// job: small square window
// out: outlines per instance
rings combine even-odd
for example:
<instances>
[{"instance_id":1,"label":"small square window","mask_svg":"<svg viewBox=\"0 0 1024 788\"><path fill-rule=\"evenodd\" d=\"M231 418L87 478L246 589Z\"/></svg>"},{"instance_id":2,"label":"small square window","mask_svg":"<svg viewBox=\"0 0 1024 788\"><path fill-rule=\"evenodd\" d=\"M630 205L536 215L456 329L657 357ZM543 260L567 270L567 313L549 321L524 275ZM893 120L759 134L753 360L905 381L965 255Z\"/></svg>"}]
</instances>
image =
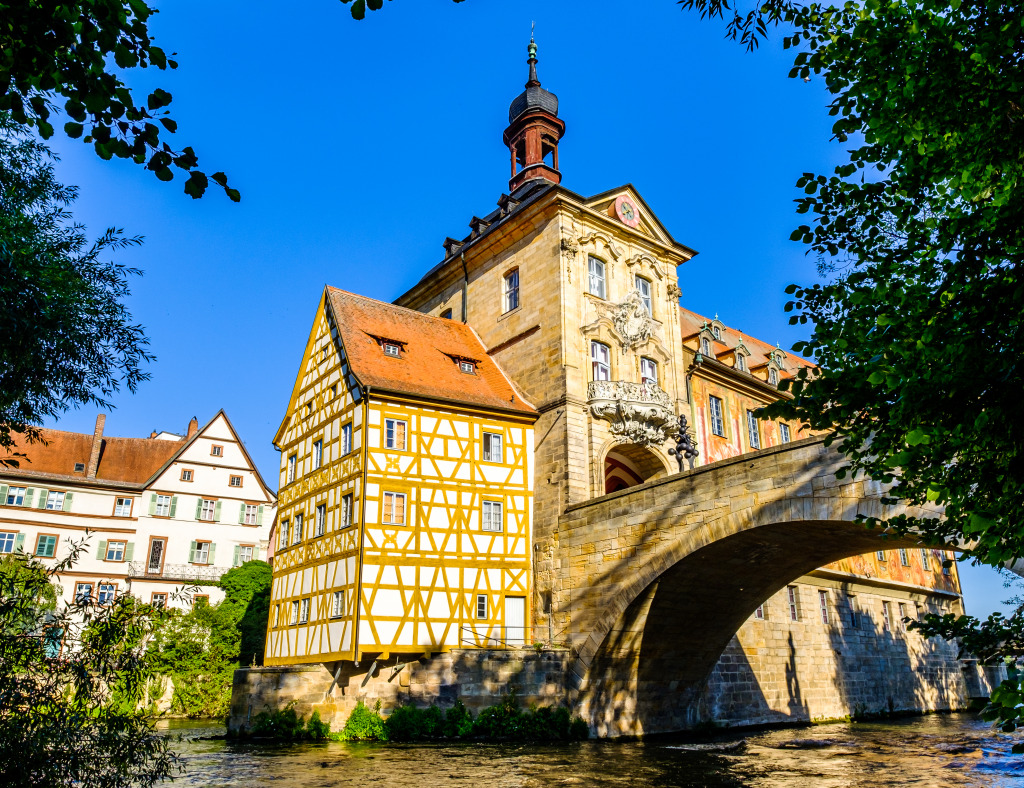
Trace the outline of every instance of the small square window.
<instances>
[{"instance_id":1,"label":"small square window","mask_svg":"<svg viewBox=\"0 0 1024 788\"><path fill-rule=\"evenodd\" d=\"M80 462L74 464L74 472L85 472L85 464Z\"/></svg>"},{"instance_id":2,"label":"small square window","mask_svg":"<svg viewBox=\"0 0 1024 788\"><path fill-rule=\"evenodd\" d=\"M151 603L153 607L160 608L165 608L167 601L167 593L159 593L153 592L151 598Z\"/></svg>"},{"instance_id":3,"label":"small square window","mask_svg":"<svg viewBox=\"0 0 1024 788\"><path fill-rule=\"evenodd\" d=\"M757 607L754 612L754 618L757 620L765 620L765 616L764 605L762 604Z\"/></svg>"},{"instance_id":4,"label":"small square window","mask_svg":"<svg viewBox=\"0 0 1024 788\"><path fill-rule=\"evenodd\" d=\"M126 543L123 541L108 541L105 557L105 560L119 562L124 560Z\"/></svg>"},{"instance_id":5,"label":"small square window","mask_svg":"<svg viewBox=\"0 0 1024 788\"><path fill-rule=\"evenodd\" d=\"M110 604L114 600L116 592L116 585L112 583L100 583L98 587L98 598L97 600L100 605Z\"/></svg>"},{"instance_id":6,"label":"small square window","mask_svg":"<svg viewBox=\"0 0 1024 788\"><path fill-rule=\"evenodd\" d=\"M312 416L313 403L308 401L305 406L305 413L306 417Z\"/></svg>"},{"instance_id":7,"label":"small square window","mask_svg":"<svg viewBox=\"0 0 1024 788\"><path fill-rule=\"evenodd\" d=\"M181 481L188 482L193 482L193 470L189 469L183 469L181 472Z\"/></svg>"},{"instance_id":8,"label":"small square window","mask_svg":"<svg viewBox=\"0 0 1024 788\"><path fill-rule=\"evenodd\" d=\"M876 552L876 557L878 561L885 562L887 558L885 551L881 550Z\"/></svg>"},{"instance_id":9,"label":"small square window","mask_svg":"<svg viewBox=\"0 0 1024 788\"><path fill-rule=\"evenodd\" d=\"M448 320L452 319L452 309L448 309L443 311L439 316L443 319L448 319Z\"/></svg>"},{"instance_id":10,"label":"small square window","mask_svg":"<svg viewBox=\"0 0 1024 788\"><path fill-rule=\"evenodd\" d=\"M35 555L38 557L52 558L55 554L55 549L58 536L42 534L37 537Z\"/></svg>"},{"instance_id":11,"label":"small square window","mask_svg":"<svg viewBox=\"0 0 1024 788\"><path fill-rule=\"evenodd\" d=\"M196 541L191 562L197 564L201 564L206 565L210 563L211 557L211 543L207 541Z\"/></svg>"},{"instance_id":12,"label":"small square window","mask_svg":"<svg viewBox=\"0 0 1024 788\"><path fill-rule=\"evenodd\" d=\"M114 516L119 517L130 517L132 512L133 498L124 498L118 497L116 499Z\"/></svg>"},{"instance_id":13,"label":"small square window","mask_svg":"<svg viewBox=\"0 0 1024 788\"><path fill-rule=\"evenodd\" d=\"M475 374L475 364L472 362L462 360L464 361L460 361L460 368L461 372L468 374Z\"/></svg>"},{"instance_id":14,"label":"small square window","mask_svg":"<svg viewBox=\"0 0 1024 788\"><path fill-rule=\"evenodd\" d=\"M59 511L63 510L65 499L65 493L58 491L48 491L46 500L45 509L53 511Z\"/></svg>"},{"instance_id":15,"label":"small square window","mask_svg":"<svg viewBox=\"0 0 1024 788\"><path fill-rule=\"evenodd\" d=\"M254 559L254 545L240 545L239 547L238 564L241 565Z\"/></svg>"},{"instance_id":16,"label":"small square window","mask_svg":"<svg viewBox=\"0 0 1024 788\"><path fill-rule=\"evenodd\" d=\"M396 344L388 343L383 343L383 347L385 355L393 357L400 357L400 346Z\"/></svg>"},{"instance_id":17,"label":"small square window","mask_svg":"<svg viewBox=\"0 0 1024 788\"><path fill-rule=\"evenodd\" d=\"M209 594L194 594L192 600L193 607L195 607L203 605L208 606L209 604Z\"/></svg>"},{"instance_id":18,"label":"small square window","mask_svg":"<svg viewBox=\"0 0 1024 788\"><path fill-rule=\"evenodd\" d=\"M484 432L482 436L483 450L483 460L487 462L503 462L502 441L502 434Z\"/></svg>"},{"instance_id":19,"label":"small square window","mask_svg":"<svg viewBox=\"0 0 1024 788\"><path fill-rule=\"evenodd\" d=\"M26 492L26 487L15 487L11 486L8 490L6 501L6 505L13 506L23 506Z\"/></svg>"},{"instance_id":20,"label":"small square window","mask_svg":"<svg viewBox=\"0 0 1024 788\"><path fill-rule=\"evenodd\" d=\"M211 456L218 457L223 457L223 446L219 445L211 445Z\"/></svg>"},{"instance_id":21,"label":"small square window","mask_svg":"<svg viewBox=\"0 0 1024 788\"><path fill-rule=\"evenodd\" d=\"M483 620L487 619L487 596L483 594L479 594L476 598L476 618Z\"/></svg>"},{"instance_id":22,"label":"small square window","mask_svg":"<svg viewBox=\"0 0 1024 788\"><path fill-rule=\"evenodd\" d=\"M238 488L242 487L243 476L238 475L229 475L229 486L234 488Z\"/></svg>"},{"instance_id":23,"label":"small square window","mask_svg":"<svg viewBox=\"0 0 1024 788\"><path fill-rule=\"evenodd\" d=\"M77 583L75 591L75 604L87 604L91 602L93 593L93 583Z\"/></svg>"}]
</instances>

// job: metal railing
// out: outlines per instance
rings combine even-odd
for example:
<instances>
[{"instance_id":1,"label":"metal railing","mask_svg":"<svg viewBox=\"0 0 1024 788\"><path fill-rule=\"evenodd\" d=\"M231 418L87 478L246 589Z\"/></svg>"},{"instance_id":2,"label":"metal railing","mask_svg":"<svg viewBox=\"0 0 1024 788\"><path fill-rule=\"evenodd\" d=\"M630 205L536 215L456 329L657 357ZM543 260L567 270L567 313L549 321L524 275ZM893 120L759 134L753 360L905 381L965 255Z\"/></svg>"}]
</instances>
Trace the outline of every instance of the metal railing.
<instances>
[{"instance_id":1,"label":"metal railing","mask_svg":"<svg viewBox=\"0 0 1024 788\"><path fill-rule=\"evenodd\" d=\"M551 632L547 626L520 627L487 624L461 625L459 633L459 647L466 648L511 649L524 648L565 647L564 643L551 641Z\"/></svg>"},{"instance_id":2,"label":"metal railing","mask_svg":"<svg viewBox=\"0 0 1024 788\"><path fill-rule=\"evenodd\" d=\"M171 564L166 564L161 567L150 567L146 562L129 562L128 577L141 579L150 578L158 578L197 582L217 582L231 567L226 567L190 564L179 565Z\"/></svg>"}]
</instances>

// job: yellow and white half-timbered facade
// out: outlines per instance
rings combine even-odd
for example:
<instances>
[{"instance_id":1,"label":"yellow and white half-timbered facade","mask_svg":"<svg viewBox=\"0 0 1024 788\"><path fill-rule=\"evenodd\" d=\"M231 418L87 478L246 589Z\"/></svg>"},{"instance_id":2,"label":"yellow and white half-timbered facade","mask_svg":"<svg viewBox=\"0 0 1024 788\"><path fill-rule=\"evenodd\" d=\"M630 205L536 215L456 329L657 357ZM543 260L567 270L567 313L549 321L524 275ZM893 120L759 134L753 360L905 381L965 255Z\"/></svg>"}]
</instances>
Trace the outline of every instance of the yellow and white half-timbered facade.
<instances>
[{"instance_id":1,"label":"yellow and white half-timbered facade","mask_svg":"<svg viewBox=\"0 0 1024 788\"><path fill-rule=\"evenodd\" d=\"M280 503L266 662L270 665L361 659L363 654L434 653L455 647L516 644L530 640L531 546L533 424L538 415L488 355L470 327L328 288L321 300L286 416L275 442L281 452Z\"/></svg>"}]
</instances>

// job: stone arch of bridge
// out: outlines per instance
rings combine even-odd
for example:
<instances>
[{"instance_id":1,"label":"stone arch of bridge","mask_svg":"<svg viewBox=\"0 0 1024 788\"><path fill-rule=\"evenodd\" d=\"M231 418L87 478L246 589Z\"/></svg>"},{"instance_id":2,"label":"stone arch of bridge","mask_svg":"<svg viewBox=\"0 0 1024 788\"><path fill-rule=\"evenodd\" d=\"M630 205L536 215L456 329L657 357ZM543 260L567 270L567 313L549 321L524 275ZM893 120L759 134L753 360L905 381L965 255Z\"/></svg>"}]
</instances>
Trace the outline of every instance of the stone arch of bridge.
<instances>
[{"instance_id":1,"label":"stone arch of bridge","mask_svg":"<svg viewBox=\"0 0 1024 788\"><path fill-rule=\"evenodd\" d=\"M570 507L560 522L560 545L568 551L568 572L561 581L569 590L568 631L578 654L573 670L576 709L599 735L629 735L685 729L697 722L695 704L707 678L732 636L760 603L796 579L831 562L870 551L920 545L914 537L898 539L855 523L856 514L882 515L882 487L868 482L835 479L835 472L844 463L837 453L813 439L703 467ZM935 510L890 509L885 514L935 515ZM602 550L582 550L587 541L601 545ZM573 559L577 541L583 554Z\"/></svg>"},{"instance_id":2,"label":"stone arch of bridge","mask_svg":"<svg viewBox=\"0 0 1024 788\"><path fill-rule=\"evenodd\" d=\"M626 443L611 443L603 453L603 477L601 490L605 494L615 492L642 484L649 481L664 477L668 472L665 461L654 451L639 445Z\"/></svg>"}]
</instances>

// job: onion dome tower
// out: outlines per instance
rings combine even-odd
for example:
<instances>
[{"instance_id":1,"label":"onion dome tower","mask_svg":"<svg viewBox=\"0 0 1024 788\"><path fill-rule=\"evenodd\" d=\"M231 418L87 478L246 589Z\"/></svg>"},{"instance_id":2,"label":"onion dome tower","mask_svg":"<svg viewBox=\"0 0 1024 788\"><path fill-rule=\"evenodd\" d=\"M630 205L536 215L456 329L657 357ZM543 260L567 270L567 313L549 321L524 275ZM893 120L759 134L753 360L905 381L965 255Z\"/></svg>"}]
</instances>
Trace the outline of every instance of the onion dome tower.
<instances>
[{"instance_id":1,"label":"onion dome tower","mask_svg":"<svg viewBox=\"0 0 1024 788\"><path fill-rule=\"evenodd\" d=\"M558 143L565 131L565 123L557 117L558 100L556 95L542 88L537 75L537 48L532 35L528 48L529 78L525 86L526 90L513 100L509 108L509 125L503 136L504 143L511 151L511 177L508 188L513 191L529 180L544 179L558 184L562 178L558 168Z\"/></svg>"}]
</instances>

